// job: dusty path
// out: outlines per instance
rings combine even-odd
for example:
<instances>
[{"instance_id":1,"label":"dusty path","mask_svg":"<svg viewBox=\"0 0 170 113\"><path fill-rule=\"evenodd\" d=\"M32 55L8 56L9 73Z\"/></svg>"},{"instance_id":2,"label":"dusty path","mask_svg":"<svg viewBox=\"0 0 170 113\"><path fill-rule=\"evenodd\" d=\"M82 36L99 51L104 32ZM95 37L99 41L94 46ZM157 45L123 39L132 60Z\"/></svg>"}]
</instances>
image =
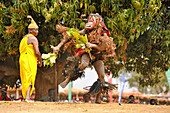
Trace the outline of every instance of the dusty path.
<instances>
[{"instance_id":1,"label":"dusty path","mask_svg":"<svg viewBox=\"0 0 170 113\"><path fill-rule=\"evenodd\" d=\"M85 113L83 112L90 113L170 113L170 106L164 105L152 105L134 104L122 104L121 106L116 103L97 104L91 103L69 103L51 102L34 102L30 103L26 102L8 102L0 101L0 113Z\"/></svg>"}]
</instances>

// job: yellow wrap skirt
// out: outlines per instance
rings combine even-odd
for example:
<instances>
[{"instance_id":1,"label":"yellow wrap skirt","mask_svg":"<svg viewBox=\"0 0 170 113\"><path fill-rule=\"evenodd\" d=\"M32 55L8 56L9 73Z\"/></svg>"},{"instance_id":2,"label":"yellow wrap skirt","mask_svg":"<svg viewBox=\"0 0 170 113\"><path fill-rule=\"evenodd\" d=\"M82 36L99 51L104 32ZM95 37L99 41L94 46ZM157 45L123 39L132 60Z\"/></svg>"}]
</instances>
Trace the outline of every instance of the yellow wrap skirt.
<instances>
[{"instance_id":1,"label":"yellow wrap skirt","mask_svg":"<svg viewBox=\"0 0 170 113\"><path fill-rule=\"evenodd\" d=\"M20 64L20 75L22 87L22 94L24 99L26 98L26 94L28 89L31 84L32 84L32 88L30 94L31 97L33 90L35 82L35 80L37 72L37 57L36 57L34 49L33 44L29 44L28 46L27 41L27 40L29 36L35 36L31 34L29 34L21 40L19 48L20 54L19 62Z\"/></svg>"}]
</instances>

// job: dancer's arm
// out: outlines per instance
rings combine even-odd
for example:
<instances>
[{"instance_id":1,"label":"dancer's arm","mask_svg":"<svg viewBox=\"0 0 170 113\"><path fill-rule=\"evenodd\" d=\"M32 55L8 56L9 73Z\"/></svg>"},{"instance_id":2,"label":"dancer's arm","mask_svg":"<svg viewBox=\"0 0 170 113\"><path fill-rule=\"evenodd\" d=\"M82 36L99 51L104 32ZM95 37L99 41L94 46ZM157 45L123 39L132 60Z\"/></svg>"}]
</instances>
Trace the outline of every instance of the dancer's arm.
<instances>
[{"instance_id":1,"label":"dancer's arm","mask_svg":"<svg viewBox=\"0 0 170 113\"><path fill-rule=\"evenodd\" d=\"M56 53L58 53L60 49L68 40L68 38L64 38L58 45L53 48L53 52Z\"/></svg>"},{"instance_id":2,"label":"dancer's arm","mask_svg":"<svg viewBox=\"0 0 170 113\"><path fill-rule=\"evenodd\" d=\"M96 49L100 51L105 51L105 49L98 46L99 45L93 44L88 42L87 44L86 42L86 47L88 48L92 48Z\"/></svg>"},{"instance_id":3,"label":"dancer's arm","mask_svg":"<svg viewBox=\"0 0 170 113\"><path fill-rule=\"evenodd\" d=\"M84 35L85 33L85 29L81 30L79 32L80 35Z\"/></svg>"},{"instance_id":4,"label":"dancer's arm","mask_svg":"<svg viewBox=\"0 0 170 113\"><path fill-rule=\"evenodd\" d=\"M53 52L56 53L58 53L60 49L68 40L69 39L64 37L64 39L62 39L62 40L58 45L53 48ZM56 27L56 31L59 31L57 32L62 33L68 31L67 27L62 26L61 24L57 24Z\"/></svg>"}]
</instances>

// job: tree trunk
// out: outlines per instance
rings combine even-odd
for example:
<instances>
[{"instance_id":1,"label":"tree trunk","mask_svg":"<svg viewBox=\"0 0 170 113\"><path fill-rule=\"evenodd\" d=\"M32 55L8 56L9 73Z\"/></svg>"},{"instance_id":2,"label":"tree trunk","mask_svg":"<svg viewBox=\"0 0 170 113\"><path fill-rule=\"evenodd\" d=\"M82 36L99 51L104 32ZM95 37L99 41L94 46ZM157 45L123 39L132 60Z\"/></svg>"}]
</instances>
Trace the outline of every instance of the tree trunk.
<instances>
[{"instance_id":1,"label":"tree trunk","mask_svg":"<svg viewBox=\"0 0 170 113\"><path fill-rule=\"evenodd\" d=\"M55 101L57 99L58 95L58 85L65 80L65 76L67 76L63 74L63 72L65 69L65 65L71 62L74 65L72 66L73 68L77 61L76 60L70 61L66 59L71 56L67 51L65 53L61 54L60 58L58 58L55 65L51 67L49 66L39 68L38 66L37 73L35 83L35 100L49 101L51 100ZM11 86L15 86L14 85L19 77L19 61L14 58L7 58L6 61L0 61L0 85L7 84ZM71 69L71 67L67 68L70 69Z\"/></svg>"},{"instance_id":2,"label":"tree trunk","mask_svg":"<svg viewBox=\"0 0 170 113\"><path fill-rule=\"evenodd\" d=\"M18 78L19 80L19 64L18 60L16 60L15 56L14 58L10 57L7 57L5 61L1 61L0 59L0 85L6 84L12 87L13 87L17 80Z\"/></svg>"},{"instance_id":3,"label":"tree trunk","mask_svg":"<svg viewBox=\"0 0 170 113\"><path fill-rule=\"evenodd\" d=\"M58 74L57 73L58 69L57 67L56 69L57 65L55 62L55 66L54 79L54 101L57 101L58 99Z\"/></svg>"},{"instance_id":4,"label":"tree trunk","mask_svg":"<svg viewBox=\"0 0 170 113\"><path fill-rule=\"evenodd\" d=\"M51 67L46 67L38 68L36 80L35 85L35 89L36 93L35 96L35 100L45 101L49 101L51 98L56 99L56 98L58 91L58 87L55 85L57 85L64 81L65 79L65 78L62 73L64 69L64 67L66 63L66 61L64 62L60 62L62 61L57 60L56 64ZM49 94L52 93L54 94ZM55 72L56 70L56 74ZM57 75L57 79L56 77ZM56 83L58 84L55 84Z\"/></svg>"}]
</instances>

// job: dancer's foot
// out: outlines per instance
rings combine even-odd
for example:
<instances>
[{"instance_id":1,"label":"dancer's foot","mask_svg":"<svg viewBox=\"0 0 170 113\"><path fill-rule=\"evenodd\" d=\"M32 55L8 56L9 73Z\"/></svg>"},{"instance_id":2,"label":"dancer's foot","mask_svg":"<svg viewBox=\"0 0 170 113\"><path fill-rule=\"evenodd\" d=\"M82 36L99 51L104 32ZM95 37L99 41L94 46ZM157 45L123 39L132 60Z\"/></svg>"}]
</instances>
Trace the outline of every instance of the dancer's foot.
<instances>
[{"instance_id":1,"label":"dancer's foot","mask_svg":"<svg viewBox=\"0 0 170 113\"><path fill-rule=\"evenodd\" d=\"M89 91L88 94L93 95L94 95L98 94L101 90L101 87L102 83L99 79L95 82L94 82Z\"/></svg>"},{"instance_id":2,"label":"dancer's foot","mask_svg":"<svg viewBox=\"0 0 170 113\"><path fill-rule=\"evenodd\" d=\"M98 99L97 97L95 103L97 104L101 104L101 100L98 96Z\"/></svg>"}]
</instances>

